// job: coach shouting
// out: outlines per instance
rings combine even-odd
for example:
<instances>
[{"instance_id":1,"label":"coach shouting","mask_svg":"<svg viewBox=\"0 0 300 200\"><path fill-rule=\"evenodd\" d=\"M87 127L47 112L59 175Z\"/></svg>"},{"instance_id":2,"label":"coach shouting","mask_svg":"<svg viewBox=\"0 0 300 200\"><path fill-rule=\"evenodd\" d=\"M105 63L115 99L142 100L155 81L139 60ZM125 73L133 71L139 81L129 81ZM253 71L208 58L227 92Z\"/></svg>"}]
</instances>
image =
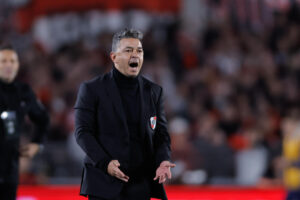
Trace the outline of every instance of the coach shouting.
<instances>
[{"instance_id":1,"label":"coach shouting","mask_svg":"<svg viewBox=\"0 0 300 200\"><path fill-rule=\"evenodd\" d=\"M167 128L167 123L164 111L162 88L139 75L143 62L144 53L141 41L143 36L141 32L131 29L125 29L113 35L111 58L114 65L112 70L108 73L81 84L75 106L75 132L76 140L86 154L80 194L87 196L91 200L148 200L152 197L163 199L167 199L162 183L171 178L170 168L175 166L170 160L170 139Z\"/></svg>"}]
</instances>

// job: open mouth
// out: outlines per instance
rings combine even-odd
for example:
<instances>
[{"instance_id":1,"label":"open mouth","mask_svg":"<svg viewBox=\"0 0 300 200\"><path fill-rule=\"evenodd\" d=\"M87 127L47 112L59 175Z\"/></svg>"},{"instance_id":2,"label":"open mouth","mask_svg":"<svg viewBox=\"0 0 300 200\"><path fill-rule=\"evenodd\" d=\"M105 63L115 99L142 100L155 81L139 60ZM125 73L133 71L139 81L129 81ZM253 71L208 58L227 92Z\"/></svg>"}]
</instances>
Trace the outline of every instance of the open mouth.
<instances>
[{"instance_id":1,"label":"open mouth","mask_svg":"<svg viewBox=\"0 0 300 200\"><path fill-rule=\"evenodd\" d=\"M132 62L128 64L130 65L129 66L133 68L138 66L138 63L136 62Z\"/></svg>"}]
</instances>

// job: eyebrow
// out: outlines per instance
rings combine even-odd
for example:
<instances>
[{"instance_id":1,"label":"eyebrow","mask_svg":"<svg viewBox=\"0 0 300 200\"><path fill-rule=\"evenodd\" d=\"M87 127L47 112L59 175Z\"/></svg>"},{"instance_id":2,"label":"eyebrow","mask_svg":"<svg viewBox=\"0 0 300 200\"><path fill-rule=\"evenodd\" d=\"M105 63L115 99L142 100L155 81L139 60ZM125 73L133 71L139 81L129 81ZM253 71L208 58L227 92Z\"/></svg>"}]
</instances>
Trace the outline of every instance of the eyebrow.
<instances>
[{"instance_id":1,"label":"eyebrow","mask_svg":"<svg viewBox=\"0 0 300 200\"><path fill-rule=\"evenodd\" d=\"M134 47L128 46L123 49L134 49ZM137 47L137 49L144 49L141 47Z\"/></svg>"}]
</instances>

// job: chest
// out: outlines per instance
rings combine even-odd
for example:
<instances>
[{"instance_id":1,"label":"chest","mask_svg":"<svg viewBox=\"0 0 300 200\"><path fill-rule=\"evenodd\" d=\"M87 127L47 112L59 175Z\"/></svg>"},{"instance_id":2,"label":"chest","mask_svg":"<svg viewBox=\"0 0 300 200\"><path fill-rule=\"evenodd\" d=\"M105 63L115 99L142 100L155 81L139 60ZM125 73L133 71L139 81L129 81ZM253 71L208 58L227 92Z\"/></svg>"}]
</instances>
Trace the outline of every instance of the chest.
<instances>
[{"instance_id":1,"label":"chest","mask_svg":"<svg viewBox=\"0 0 300 200\"><path fill-rule=\"evenodd\" d=\"M9 91L0 89L0 113L4 112L5 111L14 111L16 114L18 118L23 118L26 113L28 112L29 108L30 102L22 92L15 88Z\"/></svg>"}]
</instances>

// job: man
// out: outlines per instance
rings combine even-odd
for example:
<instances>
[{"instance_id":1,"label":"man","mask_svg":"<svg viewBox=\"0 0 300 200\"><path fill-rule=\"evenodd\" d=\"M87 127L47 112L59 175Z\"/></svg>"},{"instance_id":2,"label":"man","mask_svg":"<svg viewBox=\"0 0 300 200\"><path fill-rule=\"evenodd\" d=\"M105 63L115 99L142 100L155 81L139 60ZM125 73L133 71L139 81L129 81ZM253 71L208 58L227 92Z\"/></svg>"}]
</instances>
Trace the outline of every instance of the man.
<instances>
[{"instance_id":1,"label":"man","mask_svg":"<svg viewBox=\"0 0 300 200\"><path fill-rule=\"evenodd\" d=\"M22 156L32 158L40 149L40 143L48 125L48 116L44 108L37 100L33 92L29 86L21 82L15 81L15 79L19 69L19 62L17 52L10 46L0 46L0 160L1 158L0 167L0 199L7 200L15 200L18 181L18 164L19 156ZM22 123L26 114L36 126L36 130L30 143L23 147L19 147L19 142Z\"/></svg>"},{"instance_id":2,"label":"man","mask_svg":"<svg viewBox=\"0 0 300 200\"><path fill-rule=\"evenodd\" d=\"M84 168L80 194L88 196L90 200L148 200L152 197L163 199L167 199L162 183L171 178L170 168L176 166L170 162L170 138L167 129L167 123L163 107L162 88L139 75L143 62L142 33L138 31L125 29L115 34L113 38L112 49L110 56L114 66L111 72L87 82L83 83L80 87L75 107L75 135L78 143L87 155L84 162Z\"/></svg>"}]
</instances>

